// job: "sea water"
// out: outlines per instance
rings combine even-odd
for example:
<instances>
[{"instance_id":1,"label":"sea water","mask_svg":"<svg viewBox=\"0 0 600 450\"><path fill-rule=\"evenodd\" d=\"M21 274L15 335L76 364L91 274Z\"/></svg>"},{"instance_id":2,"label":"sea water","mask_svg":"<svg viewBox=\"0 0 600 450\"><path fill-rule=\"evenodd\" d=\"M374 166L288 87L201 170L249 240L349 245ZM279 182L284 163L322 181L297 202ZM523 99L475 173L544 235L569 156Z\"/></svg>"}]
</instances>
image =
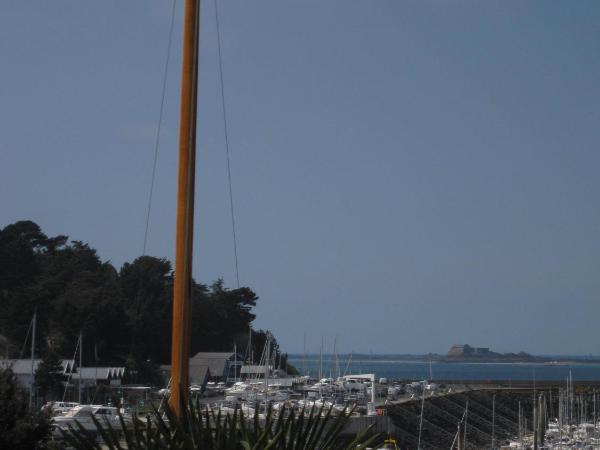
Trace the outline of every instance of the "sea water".
<instances>
[{"instance_id":1,"label":"sea water","mask_svg":"<svg viewBox=\"0 0 600 450\"><path fill-rule=\"evenodd\" d=\"M348 357L336 359L328 356L322 360L322 377L334 377L338 375L375 373L377 378L385 377L391 380L402 379L419 380L430 379L430 369L433 380L511 381L561 381L565 380L571 372L574 381L600 381L600 363L585 362L585 360L573 363L488 363L442 362L412 361L385 358L349 360ZM301 374L317 378L321 365L320 358L312 356L305 358L300 355L289 355L289 362L296 367Z\"/></svg>"}]
</instances>

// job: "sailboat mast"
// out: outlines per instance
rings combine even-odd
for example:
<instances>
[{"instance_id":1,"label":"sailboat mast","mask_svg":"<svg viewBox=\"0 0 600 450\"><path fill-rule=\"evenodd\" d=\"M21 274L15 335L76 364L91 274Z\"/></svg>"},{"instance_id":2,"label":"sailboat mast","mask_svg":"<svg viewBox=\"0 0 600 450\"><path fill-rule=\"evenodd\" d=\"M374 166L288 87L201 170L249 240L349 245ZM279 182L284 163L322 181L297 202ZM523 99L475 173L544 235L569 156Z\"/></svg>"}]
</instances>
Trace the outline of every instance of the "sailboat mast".
<instances>
[{"instance_id":1,"label":"sailboat mast","mask_svg":"<svg viewBox=\"0 0 600 450\"><path fill-rule=\"evenodd\" d=\"M237 354L236 343L234 340L234 347L233 345L234 351L234 382L237 381Z\"/></svg>"},{"instance_id":2,"label":"sailboat mast","mask_svg":"<svg viewBox=\"0 0 600 450\"><path fill-rule=\"evenodd\" d=\"M78 401L81 405L82 384L82 333L80 330L79 341L79 368L78 370L79 374L78 387Z\"/></svg>"},{"instance_id":3,"label":"sailboat mast","mask_svg":"<svg viewBox=\"0 0 600 450\"><path fill-rule=\"evenodd\" d=\"M35 385L34 380L35 382L34 372L35 350L36 331L37 311L36 307L32 320L32 330L31 353L31 386L29 403L30 410L33 404Z\"/></svg>"},{"instance_id":4,"label":"sailboat mast","mask_svg":"<svg viewBox=\"0 0 600 450\"><path fill-rule=\"evenodd\" d=\"M198 63L199 20L200 0L185 0L184 13L180 112L178 186L174 286L172 341L171 364L171 395L169 404L176 415L181 416L181 407L186 404L189 393L189 366L191 293L194 208L196 132Z\"/></svg>"},{"instance_id":5,"label":"sailboat mast","mask_svg":"<svg viewBox=\"0 0 600 450\"><path fill-rule=\"evenodd\" d=\"M495 400L496 396L497 395L493 394L492 399L492 450L496 449L495 448Z\"/></svg>"},{"instance_id":6,"label":"sailboat mast","mask_svg":"<svg viewBox=\"0 0 600 450\"><path fill-rule=\"evenodd\" d=\"M265 380L264 384L265 388L265 404L268 405L268 401L269 375L270 353L270 349L271 343L270 338L270 334L271 333L267 332L266 346L265 351L265 374L264 372Z\"/></svg>"},{"instance_id":7,"label":"sailboat mast","mask_svg":"<svg viewBox=\"0 0 600 450\"><path fill-rule=\"evenodd\" d=\"M323 379L322 378L322 374L323 358L323 335L321 341L320 353L319 372L319 380Z\"/></svg>"},{"instance_id":8,"label":"sailboat mast","mask_svg":"<svg viewBox=\"0 0 600 450\"><path fill-rule=\"evenodd\" d=\"M422 432L423 418L424 408L425 394L425 390L423 387L422 396L421 407L419 424L419 428L418 441L417 450L421 450L421 438ZM375 382L373 377L372 389L372 393L375 389ZM460 446L460 435L459 437L459 448ZM460 428L460 423L459 426Z\"/></svg>"},{"instance_id":9,"label":"sailboat mast","mask_svg":"<svg viewBox=\"0 0 600 450\"><path fill-rule=\"evenodd\" d=\"M303 371L304 375L307 375L306 366L306 332L304 333L303 346Z\"/></svg>"}]
</instances>

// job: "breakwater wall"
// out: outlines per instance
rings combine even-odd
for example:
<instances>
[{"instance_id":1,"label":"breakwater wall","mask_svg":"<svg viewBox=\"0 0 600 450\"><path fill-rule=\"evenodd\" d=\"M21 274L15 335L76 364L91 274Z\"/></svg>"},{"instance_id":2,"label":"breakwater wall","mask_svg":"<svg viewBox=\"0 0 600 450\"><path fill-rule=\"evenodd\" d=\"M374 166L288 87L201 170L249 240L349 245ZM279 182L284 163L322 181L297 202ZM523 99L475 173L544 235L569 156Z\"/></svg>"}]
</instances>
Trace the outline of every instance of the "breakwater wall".
<instances>
[{"instance_id":1,"label":"breakwater wall","mask_svg":"<svg viewBox=\"0 0 600 450\"><path fill-rule=\"evenodd\" d=\"M465 449L476 449L491 448L493 434L497 447L519 435L519 408L521 412L522 433L532 433L534 388L531 384L523 383L509 388L505 385L463 387L453 392L426 396L423 406L423 417L421 435L421 450L450 449L457 433L459 422L466 416L466 435L463 421L461 428L461 437L466 439ZM422 398L416 397L412 399L378 405L386 411L383 416L354 418L350 423L346 431L356 432L372 424L380 434L393 436L402 450L414 450L418 448ZM547 401L549 418L557 416L559 383L544 383L535 387L535 396L543 394ZM581 393L590 393L600 387L581 384L576 389Z\"/></svg>"},{"instance_id":2,"label":"breakwater wall","mask_svg":"<svg viewBox=\"0 0 600 450\"><path fill-rule=\"evenodd\" d=\"M421 450L450 448L455 438L459 422L466 416L466 449L491 448L492 435L494 433L497 445L518 435L519 429L519 403L526 428L531 428L533 409L533 391L528 389L510 390L479 389L475 390L426 398L423 404L423 416L421 438ZM421 409L421 401L416 401L387 405L387 415L393 427L393 434L402 449L417 449ZM464 437L464 426L461 431Z\"/></svg>"}]
</instances>

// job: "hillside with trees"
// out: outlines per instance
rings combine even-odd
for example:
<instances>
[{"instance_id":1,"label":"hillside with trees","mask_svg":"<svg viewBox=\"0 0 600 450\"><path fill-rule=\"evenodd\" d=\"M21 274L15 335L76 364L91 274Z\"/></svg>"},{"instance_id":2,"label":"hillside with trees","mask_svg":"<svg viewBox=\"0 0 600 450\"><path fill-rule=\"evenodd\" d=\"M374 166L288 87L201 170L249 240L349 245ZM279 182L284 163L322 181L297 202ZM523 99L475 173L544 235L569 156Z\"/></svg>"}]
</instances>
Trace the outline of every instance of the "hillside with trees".
<instances>
[{"instance_id":1,"label":"hillside with trees","mask_svg":"<svg viewBox=\"0 0 600 450\"><path fill-rule=\"evenodd\" d=\"M88 244L60 235L49 238L34 221L20 221L0 229L0 333L7 341L2 352L11 357L18 357L33 314L37 309L37 355L50 351L63 358L73 358L79 332L84 336L83 357L85 366L126 365L139 373L158 364L169 364L170 357L172 293L173 272L170 260L149 256L142 256L125 264L118 270L108 262L101 261L95 249ZM239 350L246 350L251 326L255 316L252 311L259 297L249 288L228 289L220 279L209 285L194 282L192 291L191 354L201 351L232 351L234 342ZM252 343L254 354L259 356L266 339L266 331L252 330ZM286 355L280 355L283 367L287 366ZM280 351L275 341L275 351Z\"/></svg>"}]
</instances>

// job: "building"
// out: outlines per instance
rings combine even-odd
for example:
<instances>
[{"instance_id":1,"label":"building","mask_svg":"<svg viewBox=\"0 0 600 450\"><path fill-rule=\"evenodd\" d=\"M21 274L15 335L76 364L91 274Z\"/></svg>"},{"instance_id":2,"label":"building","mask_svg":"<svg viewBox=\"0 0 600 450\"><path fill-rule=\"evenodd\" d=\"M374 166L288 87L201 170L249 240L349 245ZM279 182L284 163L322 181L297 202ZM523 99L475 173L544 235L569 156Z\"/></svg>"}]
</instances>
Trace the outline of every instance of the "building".
<instances>
[{"instance_id":1,"label":"building","mask_svg":"<svg viewBox=\"0 0 600 450\"><path fill-rule=\"evenodd\" d=\"M235 353L231 352L199 352L190 359L190 367L195 366L208 366L211 380L218 382L225 382L231 379L235 379L239 377L239 369L242 365L242 361L237 359Z\"/></svg>"},{"instance_id":2,"label":"building","mask_svg":"<svg viewBox=\"0 0 600 450\"><path fill-rule=\"evenodd\" d=\"M206 365L194 365L190 364L189 371L189 379L190 385L198 386L204 389L211 376L210 368Z\"/></svg>"},{"instance_id":3,"label":"building","mask_svg":"<svg viewBox=\"0 0 600 450\"><path fill-rule=\"evenodd\" d=\"M193 364L190 358L189 373L189 382L191 386L200 387L202 391L205 389L207 383L211 377L210 367L206 365ZM169 385L171 376L171 365L161 365L160 370L163 381L165 387Z\"/></svg>"},{"instance_id":4,"label":"building","mask_svg":"<svg viewBox=\"0 0 600 450\"><path fill-rule=\"evenodd\" d=\"M42 360L41 358L33 360L33 365L31 359L0 359L0 368L4 369L11 368L21 386L30 391L33 383L33 378L38 367ZM62 371L62 375L66 376L75 371L75 360L61 360Z\"/></svg>"},{"instance_id":5,"label":"building","mask_svg":"<svg viewBox=\"0 0 600 450\"><path fill-rule=\"evenodd\" d=\"M125 367L82 367L77 369L77 372L73 374L71 378L72 382L77 383L81 380L82 386L85 387L95 386L99 385L120 386L125 375Z\"/></svg>"},{"instance_id":6,"label":"building","mask_svg":"<svg viewBox=\"0 0 600 450\"><path fill-rule=\"evenodd\" d=\"M469 356L473 353L474 349L467 344L462 344L458 345L453 345L448 352L447 356L450 357L460 357Z\"/></svg>"},{"instance_id":7,"label":"building","mask_svg":"<svg viewBox=\"0 0 600 450\"><path fill-rule=\"evenodd\" d=\"M484 356L492 354L489 348L485 347L472 347L467 344L462 345L453 345L449 350L447 354L448 357L459 357L480 356Z\"/></svg>"}]
</instances>

